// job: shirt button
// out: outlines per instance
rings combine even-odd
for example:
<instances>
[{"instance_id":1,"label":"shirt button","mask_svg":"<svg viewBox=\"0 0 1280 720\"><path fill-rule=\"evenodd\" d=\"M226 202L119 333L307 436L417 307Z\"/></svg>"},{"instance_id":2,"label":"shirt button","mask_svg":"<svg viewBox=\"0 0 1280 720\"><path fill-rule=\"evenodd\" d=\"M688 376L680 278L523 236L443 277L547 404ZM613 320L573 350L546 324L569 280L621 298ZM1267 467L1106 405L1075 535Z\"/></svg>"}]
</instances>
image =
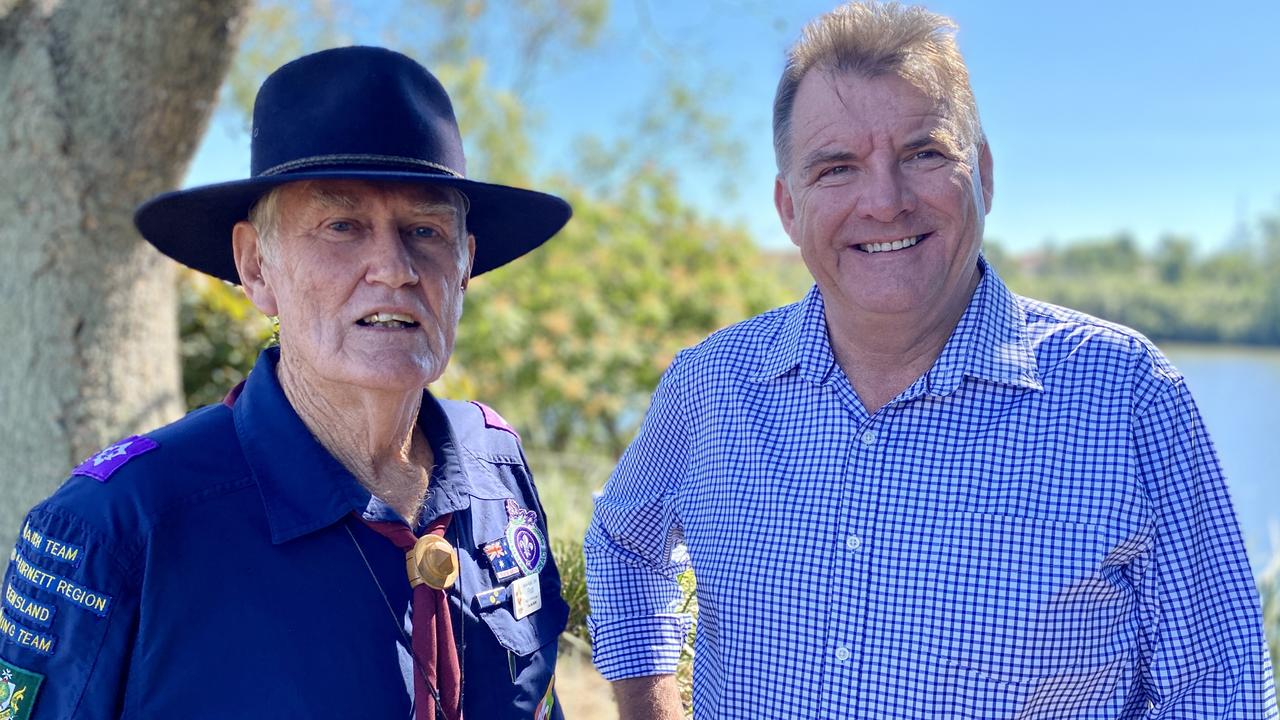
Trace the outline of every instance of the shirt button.
<instances>
[{"instance_id":1,"label":"shirt button","mask_svg":"<svg viewBox=\"0 0 1280 720\"><path fill-rule=\"evenodd\" d=\"M847 662L851 657L851 651L845 646L836 647L835 654L836 659L841 662Z\"/></svg>"},{"instance_id":2,"label":"shirt button","mask_svg":"<svg viewBox=\"0 0 1280 720\"><path fill-rule=\"evenodd\" d=\"M846 540L846 546L849 551L858 551L862 546L862 542L859 536L854 533L850 533Z\"/></svg>"},{"instance_id":3,"label":"shirt button","mask_svg":"<svg viewBox=\"0 0 1280 720\"><path fill-rule=\"evenodd\" d=\"M877 442L878 436L874 430L866 430L861 437L863 444L869 446L873 445Z\"/></svg>"}]
</instances>

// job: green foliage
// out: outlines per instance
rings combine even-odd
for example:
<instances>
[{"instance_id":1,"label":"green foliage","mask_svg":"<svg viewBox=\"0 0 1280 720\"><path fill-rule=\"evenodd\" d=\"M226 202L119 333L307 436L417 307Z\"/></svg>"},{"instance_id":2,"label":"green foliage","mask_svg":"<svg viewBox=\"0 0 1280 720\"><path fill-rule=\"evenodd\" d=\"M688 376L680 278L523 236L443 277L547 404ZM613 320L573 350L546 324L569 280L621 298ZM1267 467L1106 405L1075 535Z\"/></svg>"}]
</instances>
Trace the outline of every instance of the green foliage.
<instances>
[{"instance_id":1,"label":"green foliage","mask_svg":"<svg viewBox=\"0 0 1280 720\"><path fill-rule=\"evenodd\" d=\"M581 541L564 541L552 541L552 547L561 579L561 594L569 607L570 611L565 633L580 640L589 646L591 639L587 628L586 619L589 613L589 604L586 584L584 555Z\"/></svg>"},{"instance_id":2,"label":"green foliage","mask_svg":"<svg viewBox=\"0 0 1280 720\"><path fill-rule=\"evenodd\" d=\"M679 348L696 343L709 332L784 301L787 296L744 231L705 220L683 203L667 174L653 173L634 177L613 196L596 200L570 189L565 191L575 208L575 219L553 242L520 261L472 283L452 365L444 386L457 394L500 400L500 410L520 428L531 444L560 451L598 449L617 456L630 439L660 375Z\"/></svg>"},{"instance_id":3,"label":"green foliage","mask_svg":"<svg viewBox=\"0 0 1280 720\"><path fill-rule=\"evenodd\" d=\"M258 353L273 337L273 325L245 297L237 287L184 268L179 277L179 320L184 392L189 409L217 402L248 373Z\"/></svg>"},{"instance_id":4,"label":"green foliage","mask_svg":"<svg viewBox=\"0 0 1280 720\"><path fill-rule=\"evenodd\" d=\"M1233 246L1199 259L1189 239L1167 235L1154 249L1142 250L1126 235L1076 243L1062 248L1049 247L1016 258L994 243L986 243L984 252L1014 291L1076 309L1134 328L1159 341L1280 345L1280 219L1266 217L1259 224L1263 241L1251 246Z\"/></svg>"},{"instance_id":5,"label":"green foliage","mask_svg":"<svg viewBox=\"0 0 1280 720\"><path fill-rule=\"evenodd\" d=\"M696 591L696 579L692 570L687 570L678 576L683 599L680 612L689 614L694 618L694 622L683 642L677 667L676 678L686 716L691 717L693 713L693 663L695 652L695 643L697 627L696 623L698 610Z\"/></svg>"}]
</instances>

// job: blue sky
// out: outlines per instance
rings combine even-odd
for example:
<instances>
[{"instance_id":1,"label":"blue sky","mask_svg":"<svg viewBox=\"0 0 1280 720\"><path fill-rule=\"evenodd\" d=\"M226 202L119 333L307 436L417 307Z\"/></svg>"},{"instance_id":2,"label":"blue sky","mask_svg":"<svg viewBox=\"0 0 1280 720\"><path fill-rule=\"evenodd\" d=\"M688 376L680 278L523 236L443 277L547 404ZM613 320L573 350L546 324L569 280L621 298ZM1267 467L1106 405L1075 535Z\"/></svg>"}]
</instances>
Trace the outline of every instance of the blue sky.
<instances>
[{"instance_id":1,"label":"blue sky","mask_svg":"<svg viewBox=\"0 0 1280 720\"><path fill-rule=\"evenodd\" d=\"M1220 246L1264 214L1280 215L1280 40L1280 3L1256 0L1216 3L1080 0L1069 3L940 0L925 5L955 19L995 162L995 199L986 234L1016 251L1126 230L1146 244L1171 231L1190 236L1206 251ZM614 0L610 21L598 48L542 74L530 98L538 110L537 156L544 171L563 170L576 138L585 133L606 136L625 123L675 67L688 72L710 108L726 117L745 153L733 178L737 191L732 198L722 192L723 169L705 167L697 155L670 148L681 169L681 187L687 198L712 215L745 223L763 247L788 246L772 207L773 164L770 123L771 101L785 50L807 20L833 7L834 2L737 0ZM248 176L248 141L227 122L214 122L186 180L189 185ZM372 32L354 29L351 36L358 42L379 42Z\"/></svg>"}]
</instances>

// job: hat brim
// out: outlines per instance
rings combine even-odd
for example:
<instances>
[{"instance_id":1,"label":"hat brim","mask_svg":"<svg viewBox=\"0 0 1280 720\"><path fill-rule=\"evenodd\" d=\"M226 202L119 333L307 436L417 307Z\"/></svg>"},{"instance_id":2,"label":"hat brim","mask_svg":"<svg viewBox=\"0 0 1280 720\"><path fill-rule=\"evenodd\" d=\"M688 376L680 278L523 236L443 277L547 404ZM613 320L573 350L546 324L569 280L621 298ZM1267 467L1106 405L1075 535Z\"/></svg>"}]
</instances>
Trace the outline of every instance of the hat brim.
<instances>
[{"instance_id":1,"label":"hat brim","mask_svg":"<svg viewBox=\"0 0 1280 720\"><path fill-rule=\"evenodd\" d=\"M476 237L476 251L471 276L476 276L505 264L542 245L567 223L572 209L564 199L545 193L449 176L416 172L329 169L283 174L197 187L161 194L140 205L134 215L135 225L145 239L167 256L194 269L239 285L240 279L234 263L231 236L233 226L244 219L260 197L274 187L297 181L340 179L441 185L456 188L468 198L467 229Z\"/></svg>"}]
</instances>

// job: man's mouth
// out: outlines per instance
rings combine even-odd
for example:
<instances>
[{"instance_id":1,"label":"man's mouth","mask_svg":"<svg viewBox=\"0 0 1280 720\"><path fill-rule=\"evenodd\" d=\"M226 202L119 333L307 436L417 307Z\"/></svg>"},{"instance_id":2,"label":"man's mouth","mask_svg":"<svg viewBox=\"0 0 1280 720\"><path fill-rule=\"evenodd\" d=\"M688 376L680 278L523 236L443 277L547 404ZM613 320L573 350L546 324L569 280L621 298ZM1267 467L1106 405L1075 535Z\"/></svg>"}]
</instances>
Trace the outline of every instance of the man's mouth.
<instances>
[{"instance_id":1,"label":"man's mouth","mask_svg":"<svg viewBox=\"0 0 1280 720\"><path fill-rule=\"evenodd\" d=\"M889 242L871 243L858 244L853 247L867 253L876 253L896 251L912 247L927 237L928 233L907 237Z\"/></svg>"},{"instance_id":2,"label":"man's mouth","mask_svg":"<svg viewBox=\"0 0 1280 720\"><path fill-rule=\"evenodd\" d=\"M417 327L419 324L411 316L395 313L378 312L367 316L357 321L357 326L396 329Z\"/></svg>"}]
</instances>

